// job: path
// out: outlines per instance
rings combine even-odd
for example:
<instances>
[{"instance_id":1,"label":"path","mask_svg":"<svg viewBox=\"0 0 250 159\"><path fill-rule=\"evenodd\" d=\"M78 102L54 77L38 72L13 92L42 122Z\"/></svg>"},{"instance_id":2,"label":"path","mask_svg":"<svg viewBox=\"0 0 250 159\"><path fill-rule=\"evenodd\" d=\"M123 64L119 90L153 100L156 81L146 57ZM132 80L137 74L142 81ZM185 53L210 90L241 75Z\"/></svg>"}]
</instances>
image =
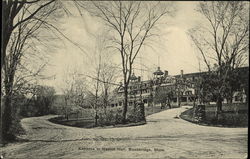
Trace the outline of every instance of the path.
<instances>
[{"instance_id":1,"label":"path","mask_svg":"<svg viewBox=\"0 0 250 159\"><path fill-rule=\"evenodd\" d=\"M123 157L130 158L178 158L242 158L246 156L247 152L247 128L225 128L201 126L176 118L174 118L187 109L187 107L183 107L168 110L148 116L147 119L148 123L144 125L132 127L108 128L99 128L89 129L70 127L52 123L46 120L54 116L47 116L28 118L22 119L22 124L28 134L21 137L29 141L11 144L1 149L0 153L4 154L6 158L55 158L59 157L68 158L119 158Z\"/></svg>"}]
</instances>

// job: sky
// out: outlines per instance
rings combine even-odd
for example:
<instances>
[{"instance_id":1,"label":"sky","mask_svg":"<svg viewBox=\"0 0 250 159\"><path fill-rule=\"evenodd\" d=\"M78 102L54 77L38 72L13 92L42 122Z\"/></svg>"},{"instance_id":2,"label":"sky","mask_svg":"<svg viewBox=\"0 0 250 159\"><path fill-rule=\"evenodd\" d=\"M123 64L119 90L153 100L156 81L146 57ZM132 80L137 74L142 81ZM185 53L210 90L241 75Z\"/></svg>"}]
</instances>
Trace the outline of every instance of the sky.
<instances>
[{"instance_id":1,"label":"sky","mask_svg":"<svg viewBox=\"0 0 250 159\"><path fill-rule=\"evenodd\" d=\"M160 30L161 36L154 40L152 44L152 48L148 47L143 47L137 60L135 67L145 71L134 69L135 74L142 76L142 79L145 80L149 78L159 65L162 70L167 70L170 75L175 75L180 73L180 70L184 70L184 73L199 72L199 65L197 55L197 51L193 45L187 33L188 29L194 27L203 20L195 10L197 2L193 1L177 1L175 3L177 10L174 17L164 19L164 22L161 26ZM80 45L84 51L81 50L73 44L66 40L63 41L59 48L52 53L49 60L51 65L48 66L44 72L44 74L49 76L54 75L54 79L40 81L40 83L56 87L57 94L60 92L60 87L63 81L63 76L66 70L78 69L82 73L90 72L93 68L89 59L93 50L96 45L96 41L92 35L101 35L103 26L99 19L92 17L85 12L83 16L80 16L74 7L71 7L73 16L68 16L60 19L60 27L65 35L74 42ZM120 61L119 53L112 58L112 60L119 63ZM139 64L143 62L143 66Z\"/></svg>"}]
</instances>

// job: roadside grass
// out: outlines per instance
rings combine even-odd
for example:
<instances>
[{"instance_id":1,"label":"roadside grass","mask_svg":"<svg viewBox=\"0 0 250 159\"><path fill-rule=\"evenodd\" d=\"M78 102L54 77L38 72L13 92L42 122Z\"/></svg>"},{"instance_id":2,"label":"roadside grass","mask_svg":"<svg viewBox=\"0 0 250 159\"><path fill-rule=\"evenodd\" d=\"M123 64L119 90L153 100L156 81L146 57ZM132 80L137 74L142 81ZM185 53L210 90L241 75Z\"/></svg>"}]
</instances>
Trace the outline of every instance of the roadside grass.
<instances>
[{"instance_id":1,"label":"roadside grass","mask_svg":"<svg viewBox=\"0 0 250 159\"><path fill-rule=\"evenodd\" d=\"M64 115L60 115L57 117L49 119L49 121L58 124L60 124L68 126L80 127L89 128L93 128L94 126L94 114L93 109L82 109L78 115L76 114L69 114L69 116L68 121Z\"/></svg>"},{"instance_id":2,"label":"roadside grass","mask_svg":"<svg viewBox=\"0 0 250 159\"><path fill-rule=\"evenodd\" d=\"M95 125L94 110L92 109L84 109L77 115L78 114L73 114L69 115L69 119L68 120L62 115L59 116L54 118L48 120L54 123L69 126L84 128L92 128L96 127ZM125 127L136 126L146 124L146 121L130 122L129 121L125 124L111 122L107 124L101 125L99 124L103 122L102 119L98 119L98 123L99 123L97 127L111 127L109 126L116 127ZM145 107L145 116L148 116L165 110L169 109L169 107L165 107L161 108L161 106L153 106L155 107L150 106L149 107ZM108 108L107 111L108 112L113 111L111 112L116 113L123 108L119 107L110 107L112 108ZM128 107L128 115L130 115L132 113L133 109L133 107ZM172 108L176 108L178 106L172 106Z\"/></svg>"},{"instance_id":3,"label":"roadside grass","mask_svg":"<svg viewBox=\"0 0 250 159\"><path fill-rule=\"evenodd\" d=\"M79 118L78 120L76 119L72 119L72 118L68 120L67 120L63 117L54 117L56 118L52 118L48 120L54 123L59 124L60 124L68 126L81 127L87 128L91 128L95 127L94 120L95 119L89 119Z\"/></svg>"},{"instance_id":4,"label":"roadside grass","mask_svg":"<svg viewBox=\"0 0 250 159\"><path fill-rule=\"evenodd\" d=\"M210 126L223 127L248 127L248 105L246 104L234 104L230 105L228 104L224 104L223 107L223 111L219 114L218 121L216 118L215 114L216 106L214 105L209 105L205 107L205 119L201 120L203 121L198 121L194 119L194 110L193 108L189 109L182 113L181 112L180 118L190 122L202 125Z\"/></svg>"}]
</instances>

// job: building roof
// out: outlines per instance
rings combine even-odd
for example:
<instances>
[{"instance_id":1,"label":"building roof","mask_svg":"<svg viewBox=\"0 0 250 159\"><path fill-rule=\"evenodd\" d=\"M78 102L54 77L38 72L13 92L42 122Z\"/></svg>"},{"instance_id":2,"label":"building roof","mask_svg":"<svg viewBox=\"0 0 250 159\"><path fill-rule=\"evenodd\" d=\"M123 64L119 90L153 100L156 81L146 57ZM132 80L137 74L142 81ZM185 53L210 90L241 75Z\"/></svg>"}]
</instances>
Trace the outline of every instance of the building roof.
<instances>
[{"instance_id":1,"label":"building roof","mask_svg":"<svg viewBox=\"0 0 250 159\"><path fill-rule=\"evenodd\" d=\"M137 77L133 74L135 73L133 73L130 78L130 80L137 80Z\"/></svg>"},{"instance_id":2,"label":"building roof","mask_svg":"<svg viewBox=\"0 0 250 159\"><path fill-rule=\"evenodd\" d=\"M202 75L207 73L209 72L195 72L193 73L183 74L184 77L190 77ZM239 72L243 72L245 73L249 72L249 66L245 66L247 67L240 67L235 69ZM176 75L173 77L179 77L182 75Z\"/></svg>"},{"instance_id":3,"label":"building roof","mask_svg":"<svg viewBox=\"0 0 250 159\"><path fill-rule=\"evenodd\" d=\"M157 75L163 75L164 74L160 69L160 67L158 67L158 69L152 74Z\"/></svg>"},{"instance_id":4,"label":"building roof","mask_svg":"<svg viewBox=\"0 0 250 159\"><path fill-rule=\"evenodd\" d=\"M183 74L184 77L189 77L198 76L206 73L208 72L197 72L193 73ZM182 75L176 75L173 77L177 77L177 78L181 76Z\"/></svg>"}]
</instances>

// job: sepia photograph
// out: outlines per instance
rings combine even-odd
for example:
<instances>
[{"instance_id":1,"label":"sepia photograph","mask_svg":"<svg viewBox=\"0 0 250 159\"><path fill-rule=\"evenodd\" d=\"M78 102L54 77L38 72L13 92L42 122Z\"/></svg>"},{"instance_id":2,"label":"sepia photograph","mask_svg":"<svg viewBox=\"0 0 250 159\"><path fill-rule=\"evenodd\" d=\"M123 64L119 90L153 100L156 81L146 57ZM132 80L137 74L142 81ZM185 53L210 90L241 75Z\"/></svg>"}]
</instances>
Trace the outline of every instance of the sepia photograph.
<instances>
[{"instance_id":1,"label":"sepia photograph","mask_svg":"<svg viewBox=\"0 0 250 159\"><path fill-rule=\"evenodd\" d=\"M249 17L250 1L144 1L126 1L120 0L112 1L84 0L2 0L1 41L1 96L0 119L0 159L21 158L33 159L40 158L92 159L145 158L188 159L248 159L249 68Z\"/></svg>"}]
</instances>

